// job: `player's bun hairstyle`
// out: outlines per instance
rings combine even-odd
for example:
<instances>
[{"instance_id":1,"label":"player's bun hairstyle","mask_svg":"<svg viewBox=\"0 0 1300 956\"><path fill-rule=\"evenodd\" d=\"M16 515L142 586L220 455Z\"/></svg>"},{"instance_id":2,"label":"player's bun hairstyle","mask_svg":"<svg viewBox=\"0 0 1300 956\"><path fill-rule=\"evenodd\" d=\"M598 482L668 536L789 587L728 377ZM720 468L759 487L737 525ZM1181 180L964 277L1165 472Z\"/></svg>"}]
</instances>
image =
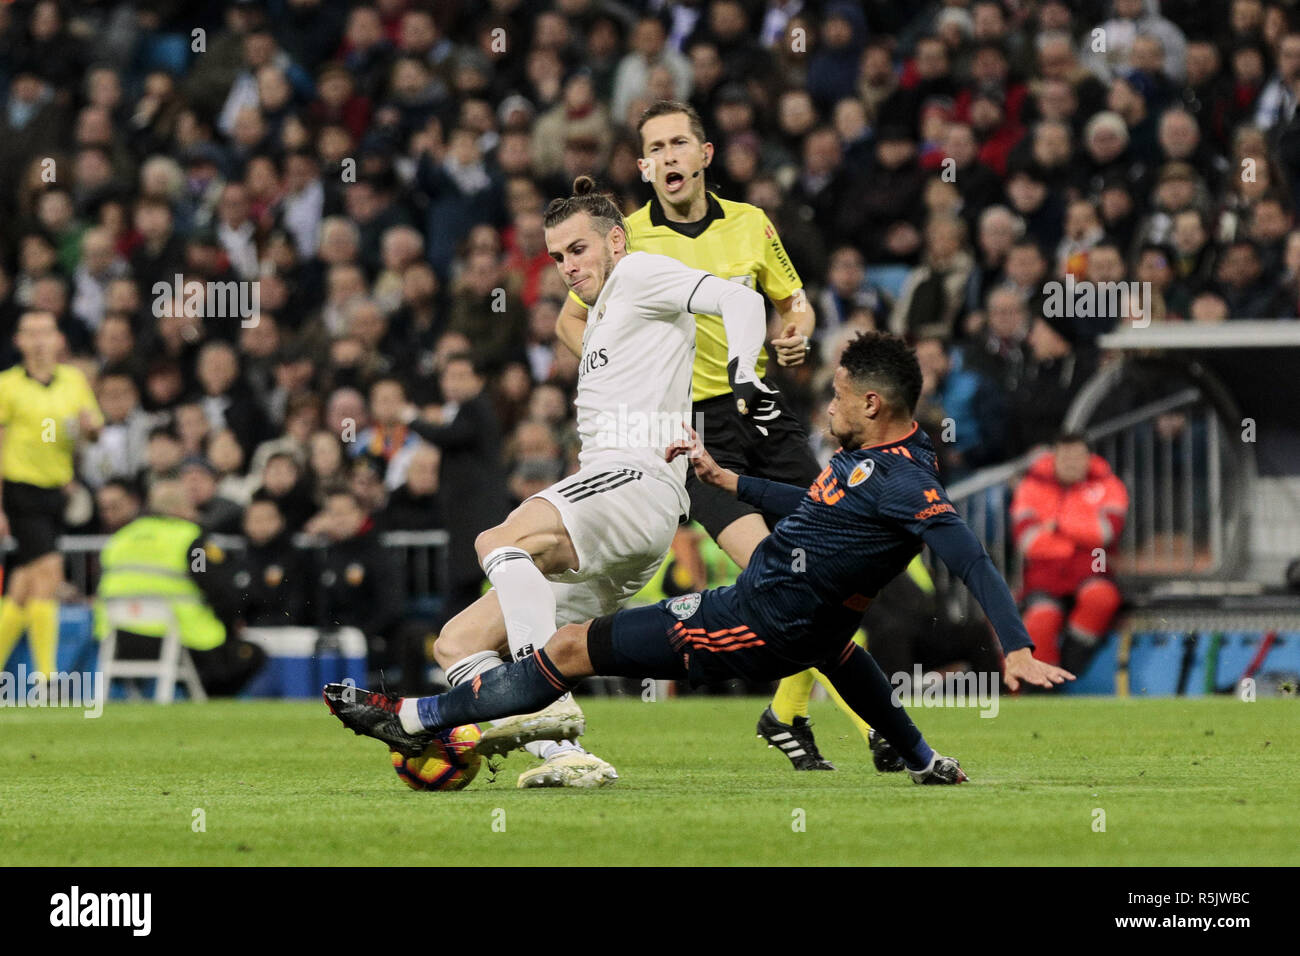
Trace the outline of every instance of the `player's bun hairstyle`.
<instances>
[{"instance_id":1,"label":"player's bun hairstyle","mask_svg":"<svg viewBox=\"0 0 1300 956\"><path fill-rule=\"evenodd\" d=\"M915 353L901 337L881 332L862 332L844 350L840 361L857 387L876 391L885 395L891 407L909 416L913 414L922 389L922 374Z\"/></svg>"},{"instance_id":2,"label":"player's bun hairstyle","mask_svg":"<svg viewBox=\"0 0 1300 956\"><path fill-rule=\"evenodd\" d=\"M599 233L603 236L616 226L627 232L623 217L617 205L609 194L596 192L596 183L591 176L581 175L574 180L571 197L553 199L546 208L544 215L544 228L549 229L579 213L586 213Z\"/></svg>"}]
</instances>

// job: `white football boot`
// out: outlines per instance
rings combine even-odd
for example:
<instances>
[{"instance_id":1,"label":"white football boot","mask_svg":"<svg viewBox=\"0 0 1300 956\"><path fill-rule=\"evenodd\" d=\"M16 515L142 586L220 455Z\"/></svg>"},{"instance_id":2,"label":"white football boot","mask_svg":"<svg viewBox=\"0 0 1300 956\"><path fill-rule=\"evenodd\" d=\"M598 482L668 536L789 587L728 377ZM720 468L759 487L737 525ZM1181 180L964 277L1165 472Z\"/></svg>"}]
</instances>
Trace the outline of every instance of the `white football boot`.
<instances>
[{"instance_id":1,"label":"white football boot","mask_svg":"<svg viewBox=\"0 0 1300 956\"><path fill-rule=\"evenodd\" d=\"M576 740L585 730L585 715L571 694L566 694L542 710L531 714L502 718L483 730L483 734L475 749L480 756L504 755L534 741Z\"/></svg>"},{"instance_id":2,"label":"white football boot","mask_svg":"<svg viewBox=\"0 0 1300 956\"><path fill-rule=\"evenodd\" d=\"M599 757L581 750L566 749L555 754L539 765L521 774L517 782L517 788L557 787L592 788L610 785L619 778L614 767Z\"/></svg>"}]
</instances>

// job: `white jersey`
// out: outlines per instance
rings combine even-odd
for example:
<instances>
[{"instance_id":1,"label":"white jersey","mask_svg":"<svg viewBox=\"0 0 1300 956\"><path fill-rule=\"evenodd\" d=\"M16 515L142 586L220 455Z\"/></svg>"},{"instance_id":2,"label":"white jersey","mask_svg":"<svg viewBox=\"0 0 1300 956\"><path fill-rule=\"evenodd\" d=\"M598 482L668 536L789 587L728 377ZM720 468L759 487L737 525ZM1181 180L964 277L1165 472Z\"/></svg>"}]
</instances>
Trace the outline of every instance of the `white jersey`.
<instances>
[{"instance_id":1,"label":"white jersey","mask_svg":"<svg viewBox=\"0 0 1300 956\"><path fill-rule=\"evenodd\" d=\"M669 481L680 488L683 514L688 506L684 488L688 464L684 455L670 464L664 461L664 451L671 442L687 436L683 426L691 422L693 365L695 353L695 319L688 306L694 290L709 273L688 267L668 256L633 251L617 261L587 317L576 396L577 428L581 443L581 468L630 466Z\"/></svg>"}]
</instances>

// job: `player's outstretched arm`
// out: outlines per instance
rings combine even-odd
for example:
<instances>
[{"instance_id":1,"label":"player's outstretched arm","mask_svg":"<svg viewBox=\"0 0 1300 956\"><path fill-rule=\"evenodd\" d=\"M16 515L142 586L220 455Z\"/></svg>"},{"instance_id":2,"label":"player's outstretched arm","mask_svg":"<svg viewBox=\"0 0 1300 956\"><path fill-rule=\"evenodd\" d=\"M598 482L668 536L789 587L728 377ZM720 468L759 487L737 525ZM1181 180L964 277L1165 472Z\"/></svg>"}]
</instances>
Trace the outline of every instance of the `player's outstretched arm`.
<instances>
[{"instance_id":1,"label":"player's outstretched arm","mask_svg":"<svg viewBox=\"0 0 1300 956\"><path fill-rule=\"evenodd\" d=\"M556 323L556 335L560 342L576 356L581 357L583 339L585 332L588 310L575 299L574 294L566 295Z\"/></svg>"},{"instance_id":2,"label":"player's outstretched arm","mask_svg":"<svg viewBox=\"0 0 1300 956\"><path fill-rule=\"evenodd\" d=\"M689 457L696 477L703 483L720 488L732 494L736 494L739 475L735 472L721 467L706 450L696 431L689 426L685 426L689 438L675 440L665 451L665 461L672 462L683 454Z\"/></svg>"},{"instance_id":3,"label":"player's outstretched arm","mask_svg":"<svg viewBox=\"0 0 1300 956\"><path fill-rule=\"evenodd\" d=\"M665 459L670 462L683 453L689 455L697 478L704 483L719 487L766 513L784 517L794 512L803 500L806 490L797 486L746 475L742 475L718 465L707 452L694 429L685 426L690 438L677 440L666 449Z\"/></svg>"},{"instance_id":4,"label":"player's outstretched arm","mask_svg":"<svg viewBox=\"0 0 1300 956\"><path fill-rule=\"evenodd\" d=\"M1049 689L1076 677L1068 671L1032 658L1032 644L1008 587L975 535L960 519L925 524L922 530L923 540L947 567L967 585L992 624L1005 652L1004 680L1011 691L1017 691L1022 682Z\"/></svg>"}]
</instances>

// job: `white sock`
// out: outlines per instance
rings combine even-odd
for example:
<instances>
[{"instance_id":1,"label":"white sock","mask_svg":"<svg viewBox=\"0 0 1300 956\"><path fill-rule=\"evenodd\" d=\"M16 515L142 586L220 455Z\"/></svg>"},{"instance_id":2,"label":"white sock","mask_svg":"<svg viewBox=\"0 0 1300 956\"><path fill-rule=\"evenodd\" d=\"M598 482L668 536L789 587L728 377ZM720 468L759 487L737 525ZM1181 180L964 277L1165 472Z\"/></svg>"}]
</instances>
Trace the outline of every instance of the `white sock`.
<instances>
[{"instance_id":1,"label":"white sock","mask_svg":"<svg viewBox=\"0 0 1300 956\"><path fill-rule=\"evenodd\" d=\"M562 741L535 741L525 744L525 750L542 760L547 760L557 753L571 750L582 753L587 751L574 741L564 740Z\"/></svg>"},{"instance_id":2,"label":"white sock","mask_svg":"<svg viewBox=\"0 0 1300 956\"><path fill-rule=\"evenodd\" d=\"M416 734L424 732L425 728L418 714L418 698L412 697L402 698L398 713L399 719L403 729L409 734Z\"/></svg>"},{"instance_id":3,"label":"white sock","mask_svg":"<svg viewBox=\"0 0 1300 956\"><path fill-rule=\"evenodd\" d=\"M495 651L481 651L467 657L448 668L444 673L450 685L455 686L504 663ZM405 732L413 734L423 732L425 728L418 715L418 698L403 698L398 713L399 719Z\"/></svg>"},{"instance_id":4,"label":"white sock","mask_svg":"<svg viewBox=\"0 0 1300 956\"><path fill-rule=\"evenodd\" d=\"M489 650L485 650L469 655L447 668L444 672L447 682L454 687L487 671L504 664L497 652Z\"/></svg>"},{"instance_id":5,"label":"white sock","mask_svg":"<svg viewBox=\"0 0 1300 956\"><path fill-rule=\"evenodd\" d=\"M516 547L496 548L484 558L482 564L485 573L496 590L506 623L508 640L512 658L519 660L545 644L556 630L556 600L551 586L526 551Z\"/></svg>"}]
</instances>

